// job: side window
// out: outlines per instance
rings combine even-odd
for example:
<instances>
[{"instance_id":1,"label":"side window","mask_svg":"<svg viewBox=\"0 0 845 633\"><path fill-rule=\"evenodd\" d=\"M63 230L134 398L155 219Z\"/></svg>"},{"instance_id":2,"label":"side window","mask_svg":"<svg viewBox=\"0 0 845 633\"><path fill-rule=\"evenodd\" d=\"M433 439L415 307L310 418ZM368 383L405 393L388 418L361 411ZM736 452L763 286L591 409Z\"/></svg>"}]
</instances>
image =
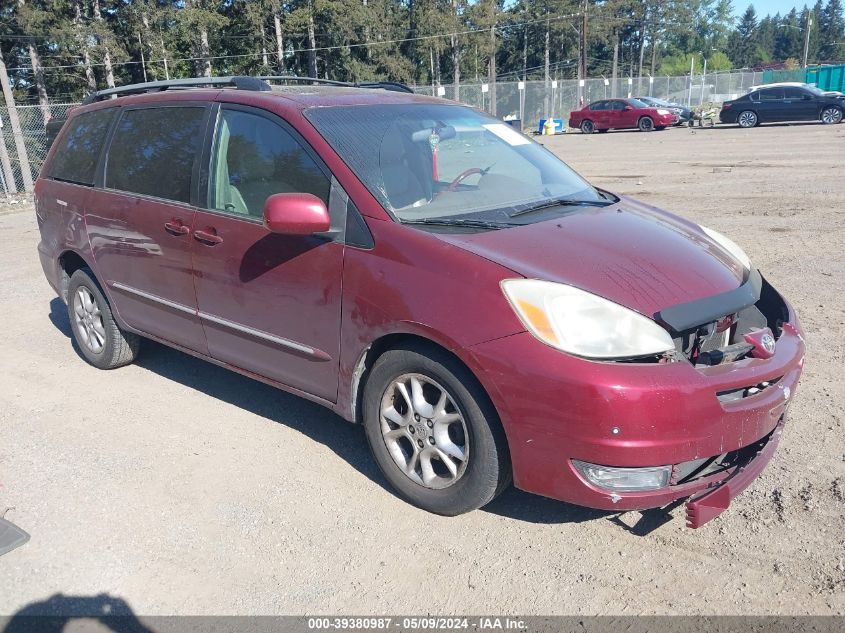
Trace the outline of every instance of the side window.
<instances>
[{"instance_id":1,"label":"side window","mask_svg":"<svg viewBox=\"0 0 845 633\"><path fill-rule=\"evenodd\" d=\"M799 88L790 88L788 87L784 89L785 99L800 100L806 96L811 94L806 91Z\"/></svg>"},{"instance_id":2,"label":"side window","mask_svg":"<svg viewBox=\"0 0 845 633\"><path fill-rule=\"evenodd\" d=\"M761 90L759 94L761 101L765 101L782 100L784 97L784 93L782 88L773 88L771 89Z\"/></svg>"},{"instance_id":3,"label":"side window","mask_svg":"<svg viewBox=\"0 0 845 633\"><path fill-rule=\"evenodd\" d=\"M611 102L611 109L613 110L620 111L625 109L626 103L621 101L615 101Z\"/></svg>"},{"instance_id":4,"label":"side window","mask_svg":"<svg viewBox=\"0 0 845 633\"><path fill-rule=\"evenodd\" d=\"M107 188L133 193L143 194L180 202L190 202L191 181L194 161L202 141L206 108L198 106L170 106L125 111L117 126L108 154L105 184Z\"/></svg>"},{"instance_id":5,"label":"side window","mask_svg":"<svg viewBox=\"0 0 845 633\"><path fill-rule=\"evenodd\" d=\"M85 185L93 185L97 166L108 131L116 112L116 108L109 108L81 114L71 119L67 124L68 128L63 135L56 149L49 173L49 178Z\"/></svg>"},{"instance_id":6,"label":"side window","mask_svg":"<svg viewBox=\"0 0 845 633\"><path fill-rule=\"evenodd\" d=\"M600 101L595 103L590 106L590 110L603 110L607 109L607 102L605 101Z\"/></svg>"},{"instance_id":7,"label":"side window","mask_svg":"<svg viewBox=\"0 0 845 633\"><path fill-rule=\"evenodd\" d=\"M233 214L257 218L263 217L263 205L269 196L278 193L311 193L328 204L330 182L322 170L293 136L278 124L264 117L239 110L222 109L219 116L210 169L208 204L209 208Z\"/></svg>"}]
</instances>

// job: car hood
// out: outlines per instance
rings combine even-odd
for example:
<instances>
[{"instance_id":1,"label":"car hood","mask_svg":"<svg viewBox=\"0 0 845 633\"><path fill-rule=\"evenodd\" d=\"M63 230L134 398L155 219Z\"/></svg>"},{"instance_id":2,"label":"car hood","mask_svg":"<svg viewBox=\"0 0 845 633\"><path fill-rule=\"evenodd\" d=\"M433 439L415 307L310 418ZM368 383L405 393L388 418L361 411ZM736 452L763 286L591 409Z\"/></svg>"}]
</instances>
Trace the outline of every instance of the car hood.
<instances>
[{"instance_id":1,"label":"car hood","mask_svg":"<svg viewBox=\"0 0 845 633\"><path fill-rule=\"evenodd\" d=\"M441 239L510 269L521 276L569 284L588 291L652 317L663 308L734 290L742 283L745 273L741 264L705 235L697 225L645 204L624 197L619 203L606 207L580 209L558 218L516 228L467 234L435 234Z\"/></svg>"}]
</instances>

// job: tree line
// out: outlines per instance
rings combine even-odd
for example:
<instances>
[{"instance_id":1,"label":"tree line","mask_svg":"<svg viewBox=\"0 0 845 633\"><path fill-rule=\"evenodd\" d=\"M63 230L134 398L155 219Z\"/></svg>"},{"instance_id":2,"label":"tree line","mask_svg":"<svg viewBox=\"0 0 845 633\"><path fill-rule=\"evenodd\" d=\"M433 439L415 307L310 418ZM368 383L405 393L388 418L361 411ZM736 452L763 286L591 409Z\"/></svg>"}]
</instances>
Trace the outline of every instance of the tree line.
<instances>
[{"instance_id":1,"label":"tree line","mask_svg":"<svg viewBox=\"0 0 845 633\"><path fill-rule=\"evenodd\" d=\"M181 77L241 74L296 75L351 81L387 79L415 84L458 84L469 81L567 78L685 74L692 58L707 60L710 70L751 67L778 59L796 65L802 56L809 19L808 62L831 62L845 59L845 18L841 0L817 0L813 6L796 8L785 15L758 17L752 5L735 21L730 0L346 0L5 0L0 7L0 51L18 101L42 103L77 100L88 91L129 83Z\"/></svg>"}]
</instances>

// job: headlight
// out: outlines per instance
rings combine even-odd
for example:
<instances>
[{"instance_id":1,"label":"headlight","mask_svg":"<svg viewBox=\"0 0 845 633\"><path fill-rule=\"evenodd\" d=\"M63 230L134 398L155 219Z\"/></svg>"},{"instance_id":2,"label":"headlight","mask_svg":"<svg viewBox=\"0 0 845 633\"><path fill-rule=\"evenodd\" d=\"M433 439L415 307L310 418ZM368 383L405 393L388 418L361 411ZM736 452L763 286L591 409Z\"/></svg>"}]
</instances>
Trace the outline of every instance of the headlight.
<instances>
[{"instance_id":1,"label":"headlight","mask_svg":"<svg viewBox=\"0 0 845 633\"><path fill-rule=\"evenodd\" d=\"M657 113L661 115L668 115L672 113L668 110L664 109L660 108L662 109L657 109Z\"/></svg>"},{"instance_id":2,"label":"headlight","mask_svg":"<svg viewBox=\"0 0 845 633\"><path fill-rule=\"evenodd\" d=\"M595 486L614 491L640 491L657 490L668 485L672 469L671 465L665 466L634 468L619 468L603 466L577 460L572 460L572 464L584 478Z\"/></svg>"},{"instance_id":3,"label":"headlight","mask_svg":"<svg viewBox=\"0 0 845 633\"><path fill-rule=\"evenodd\" d=\"M700 228L713 240L740 262L746 270L751 270L751 261L741 247L725 236L700 224Z\"/></svg>"},{"instance_id":4,"label":"headlight","mask_svg":"<svg viewBox=\"0 0 845 633\"><path fill-rule=\"evenodd\" d=\"M590 293L568 285L539 280L513 279L501 282L504 294L525 326L536 337L554 348L582 357L599 359L632 358L659 354L676 348L670 334L650 319L632 310Z\"/></svg>"}]
</instances>

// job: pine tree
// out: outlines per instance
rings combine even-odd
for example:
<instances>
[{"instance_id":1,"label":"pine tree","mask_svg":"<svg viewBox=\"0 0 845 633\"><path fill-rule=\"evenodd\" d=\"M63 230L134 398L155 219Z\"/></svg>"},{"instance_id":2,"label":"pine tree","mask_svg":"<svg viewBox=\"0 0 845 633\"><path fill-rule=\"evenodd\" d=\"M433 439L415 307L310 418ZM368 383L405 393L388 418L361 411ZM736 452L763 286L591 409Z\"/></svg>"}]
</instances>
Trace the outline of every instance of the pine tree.
<instances>
[{"instance_id":1,"label":"pine tree","mask_svg":"<svg viewBox=\"0 0 845 633\"><path fill-rule=\"evenodd\" d=\"M819 62L841 60L845 46L845 17L843 13L843 6L841 0L828 0L819 17L818 28L820 44L818 52Z\"/></svg>"},{"instance_id":2,"label":"pine tree","mask_svg":"<svg viewBox=\"0 0 845 633\"><path fill-rule=\"evenodd\" d=\"M750 67L759 62L756 37L757 33L757 17L753 5L749 5L741 18L736 30L731 36L728 47L728 55L736 67Z\"/></svg>"}]
</instances>

